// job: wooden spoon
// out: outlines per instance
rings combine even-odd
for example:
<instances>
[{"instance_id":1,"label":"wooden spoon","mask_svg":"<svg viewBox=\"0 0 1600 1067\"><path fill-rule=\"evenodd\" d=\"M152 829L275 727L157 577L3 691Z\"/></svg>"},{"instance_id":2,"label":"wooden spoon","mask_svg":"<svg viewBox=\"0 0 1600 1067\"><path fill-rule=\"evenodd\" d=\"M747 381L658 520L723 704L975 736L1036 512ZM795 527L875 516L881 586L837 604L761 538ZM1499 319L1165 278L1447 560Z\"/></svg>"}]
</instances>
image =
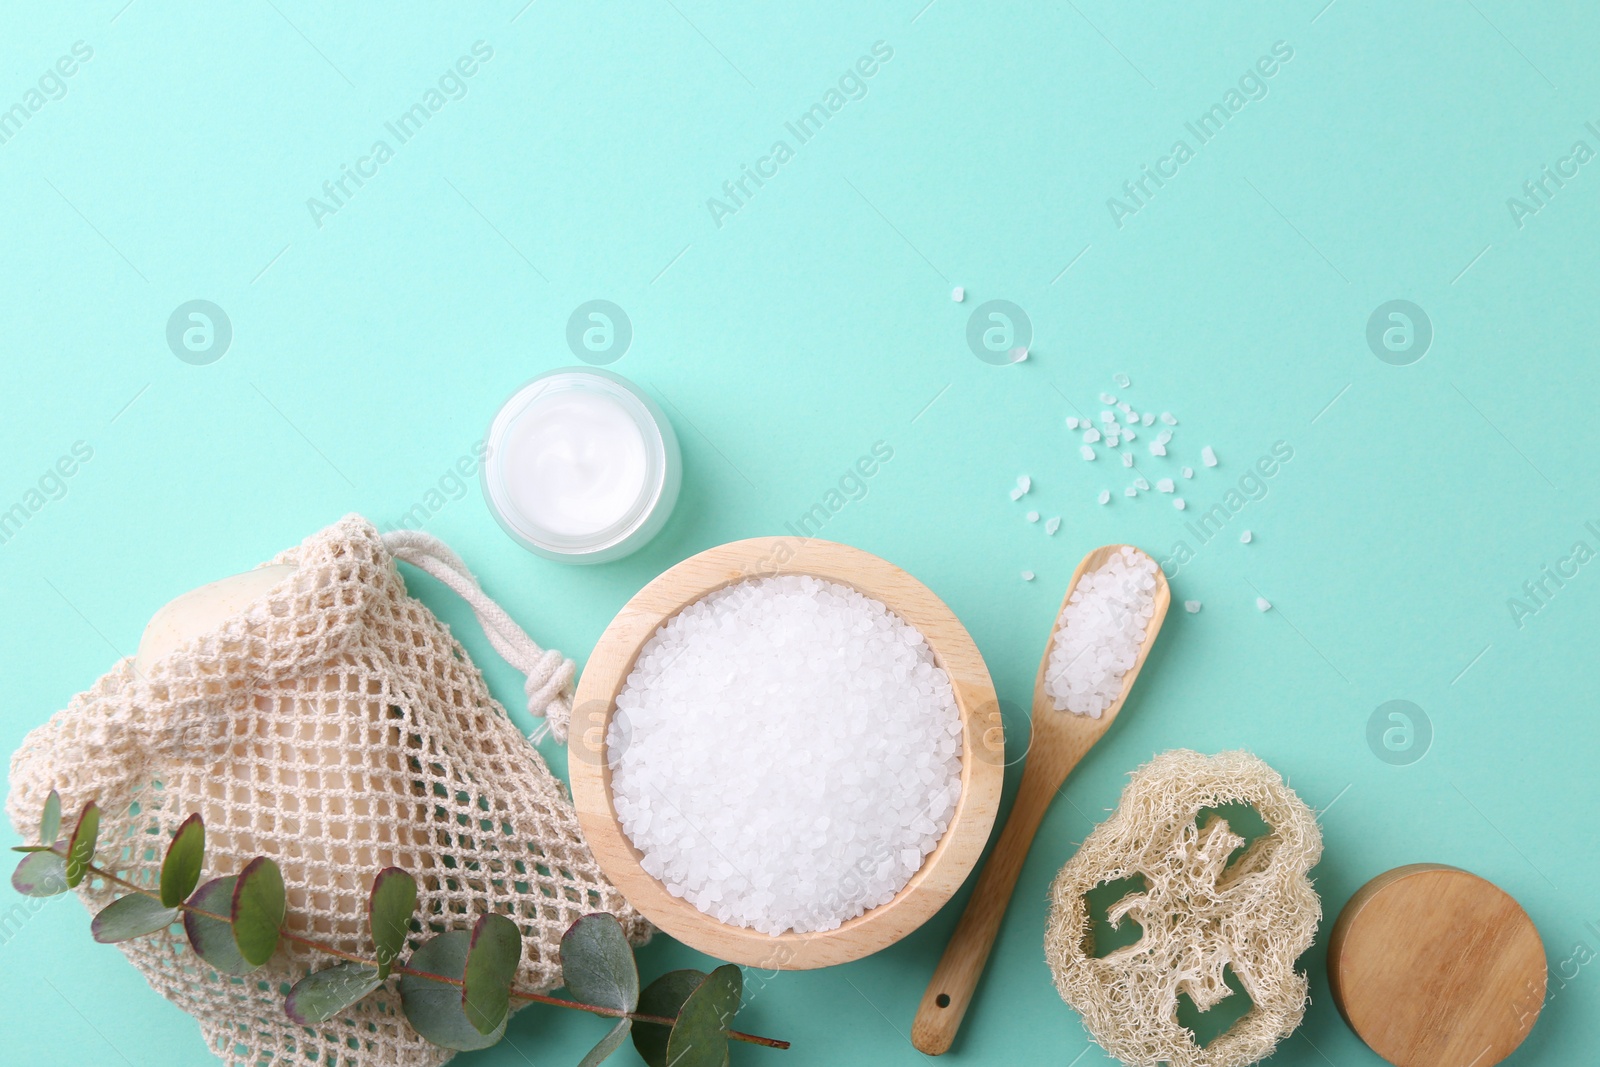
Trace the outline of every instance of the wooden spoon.
<instances>
[{"instance_id":1,"label":"wooden spoon","mask_svg":"<svg viewBox=\"0 0 1600 1067\"><path fill-rule=\"evenodd\" d=\"M1036 678L1032 709L1032 737L1020 788L1009 818L925 992L913 1024L911 1038L915 1048L928 1055L940 1055L950 1048L985 966L1033 838L1050 803L1074 767L1110 727L1127 698L1163 622L1171 597L1164 575L1157 568L1153 611L1136 662L1123 678L1121 693L1098 719L1058 710L1046 690L1046 670L1060 617L1058 610ZM1062 603L1063 610L1084 573L1098 569L1126 545L1108 545L1090 552L1077 567Z\"/></svg>"}]
</instances>

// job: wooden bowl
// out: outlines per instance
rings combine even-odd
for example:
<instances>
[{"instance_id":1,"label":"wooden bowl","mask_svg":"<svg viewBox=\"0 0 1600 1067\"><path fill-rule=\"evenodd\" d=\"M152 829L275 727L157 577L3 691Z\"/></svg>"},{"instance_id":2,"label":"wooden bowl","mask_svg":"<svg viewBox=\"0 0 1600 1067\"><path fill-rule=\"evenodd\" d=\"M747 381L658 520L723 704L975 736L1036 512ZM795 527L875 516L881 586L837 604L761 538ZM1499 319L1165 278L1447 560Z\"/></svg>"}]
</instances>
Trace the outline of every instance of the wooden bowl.
<instances>
[{"instance_id":1,"label":"wooden bowl","mask_svg":"<svg viewBox=\"0 0 1600 1067\"><path fill-rule=\"evenodd\" d=\"M689 946L721 960L766 969L803 970L850 962L889 946L920 926L946 902L973 869L987 841L1000 800L1004 764L1004 740L997 697L983 659L966 630L941 600L908 573L880 558L846 545L812 539L773 537L731 542L691 557L658 576L628 602L603 633L586 666L576 693L569 742L569 777L580 826L602 870L630 903L663 931ZM643 645L679 610L711 593L742 581L785 575L808 575L845 585L884 604L924 635L936 662L949 676L964 727L960 795L945 836L894 898L829 932L774 935L721 922L672 894L640 866L641 855L625 834L612 803L606 741L617 699Z\"/></svg>"}]
</instances>

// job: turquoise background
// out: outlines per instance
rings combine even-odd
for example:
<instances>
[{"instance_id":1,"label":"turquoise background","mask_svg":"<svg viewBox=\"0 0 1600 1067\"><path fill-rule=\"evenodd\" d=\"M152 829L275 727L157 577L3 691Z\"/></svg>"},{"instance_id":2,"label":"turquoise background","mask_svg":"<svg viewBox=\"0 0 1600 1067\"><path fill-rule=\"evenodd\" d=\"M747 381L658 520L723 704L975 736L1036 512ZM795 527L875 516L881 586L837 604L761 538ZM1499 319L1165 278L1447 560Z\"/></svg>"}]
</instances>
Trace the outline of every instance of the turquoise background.
<instances>
[{"instance_id":1,"label":"turquoise background","mask_svg":"<svg viewBox=\"0 0 1600 1067\"><path fill-rule=\"evenodd\" d=\"M19 102L78 40L94 55L0 147L4 388L0 393L0 510L20 501L79 440L94 454L0 546L0 747L7 749L135 646L149 615L178 592L251 566L352 510L392 526L470 452L500 400L536 372L577 362L564 340L572 309L596 297L625 308L635 340L614 368L662 400L685 446L684 494L666 531L634 558L588 569L542 561L506 539L472 485L425 516L536 639L582 660L614 612L654 574L727 539L782 532L880 440L894 455L821 532L900 563L945 598L975 636L1010 711L1012 753L1026 749L1025 704L1046 631L1074 563L1094 545L1129 540L1168 560L1181 539L1195 552L1173 577L1174 598L1204 601L1198 616L1175 609L1122 720L1072 777L1043 826L951 1063L1106 1063L1052 987L1040 950L1048 879L1116 800L1127 773L1162 749L1248 747L1279 769L1322 818L1324 933L1305 959L1314 1003L1275 1064L1378 1063L1336 1016L1324 978L1325 932L1352 891L1387 867L1431 859L1470 868L1511 891L1540 926L1553 974L1544 1015L1512 1063L1588 1063L1600 1037L1600 906L1593 707L1600 580L1583 566L1519 621L1508 602L1595 534L1595 277L1600 163L1589 162L1519 223L1507 203L1600 121L1600 14L1571 4L1183 3L718 5L696 0L619 4L325 5L299 0L220 5L107 2L9 6L0 35L0 109ZM0 1012L8 1063L212 1064L189 1018L155 996L115 950L93 944L76 901L27 902L0 888ZM748 1004L741 1026L794 1041L790 1053L739 1048L744 1064L914 1063L908 1026L965 894L919 931L870 960L772 980ZM1115 371L1131 375L1130 402L1181 416L1170 469L1211 443L1223 462L1186 485L1188 514L1158 495L1123 499L1124 470L1080 461L1065 415L1093 414ZM1281 40L1294 52L1253 100L1119 228L1106 202L1141 172ZM479 40L494 50L465 87L319 227L306 205ZM720 227L707 203L880 40L894 55ZM464 1064L574 1064L603 1028L593 1020L537 1008L517 1016L506 1043ZM1035 337L1026 362L995 367L966 347L967 316L990 298L1025 308ZM1392 298L1423 307L1435 334L1421 361L1390 366L1367 347L1367 317ZM223 307L234 337L220 361L191 366L167 348L167 317L195 297ZM1422 759L1396 766L1367 745L1368 717L1394 698L1415 702L1433 729ZM1208 545L1184 527L1281 441L1294 455ZM411 587L456 629L506 703L522 691L460 602L410 570ZM663 937L641 954L647 974L704 960ZM1022 517L1030 507L1064 520L1054 538ZM1021 473L1035 485L1021 504L1007 494Z\"/></svg>"}]
</instances>

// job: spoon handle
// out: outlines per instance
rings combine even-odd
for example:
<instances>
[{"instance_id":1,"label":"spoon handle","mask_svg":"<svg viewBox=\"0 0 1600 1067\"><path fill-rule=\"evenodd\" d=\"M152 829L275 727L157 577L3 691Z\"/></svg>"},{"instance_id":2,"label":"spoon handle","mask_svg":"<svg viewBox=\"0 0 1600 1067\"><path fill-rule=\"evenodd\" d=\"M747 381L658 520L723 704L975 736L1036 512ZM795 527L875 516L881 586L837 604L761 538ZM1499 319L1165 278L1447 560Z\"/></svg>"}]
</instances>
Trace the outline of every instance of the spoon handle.
<instances>
[{"instance_id":1,"label":"spoon handle","mask_svg":"<svg viewBox=\"0 0 1600 1067\"><path fill-rule=\"evenodd\" d=\"M1051 760L1029 758L1014 806L998 841L983 870L963 914L923 996L912 1027L911 1042L921 1053L939 1056L950 1048L982 975L1032 841L1048 806L1070 767L1050 766Z\"/></svg>"}]
</instances>

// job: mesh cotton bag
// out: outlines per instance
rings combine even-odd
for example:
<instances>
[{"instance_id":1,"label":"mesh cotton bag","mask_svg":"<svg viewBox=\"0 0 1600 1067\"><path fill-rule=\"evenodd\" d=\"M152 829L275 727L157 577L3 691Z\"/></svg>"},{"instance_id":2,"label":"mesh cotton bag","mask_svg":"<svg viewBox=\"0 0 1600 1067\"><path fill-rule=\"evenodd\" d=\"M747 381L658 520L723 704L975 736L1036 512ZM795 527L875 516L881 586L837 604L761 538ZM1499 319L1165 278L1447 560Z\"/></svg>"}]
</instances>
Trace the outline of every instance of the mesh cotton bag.
<instances>
[{"instance_id":1,"label":"mesh cotton bag","mask_svg":"<svg viewBox=\"0 0 1600 1067\"><path fill-rule=\"evenodd\" d=\"M296 568L247 609L156 663L141 678L127 658L28 737L12 759L8 813L17 832L32 841L49 790L58 789L68 813L95 799L103 810L99 862L138 884L156 887L164 845L189 813L202 813L208 836L206 878L234 874L256 854L279 862L289 891L288 929L350 951L368 952L364 904L376 871L393 864L414 874L420 887L418 914L434 930L461 929L491 910L513 917L525 935L518 985L540 991L560 985L559 940L584 913L611 912L636 944L648 939L650 927L604 878L582 837L569 796L487 690L478 670L445 626L406 590L394 560L406 559L440 578L472 602L494 646L528 676L530 707L564 736L572 663L536 647L480 589L458 557L434 538L406 531L381 537L365 520L352 515L271 561ZM282 989L334 960L286 939L266 967L242 979L221 975L196 958L182 935L169 932L119 945L155 989L197 1018L208 1045L228 1064L439 1065L454 1054L426 1043L403 1021L394 980L343 1015L311 1030L292 1024L283 1011ZM119 894L85 880L78 892L95 911Z\"/></svg>"}]
</instances>

